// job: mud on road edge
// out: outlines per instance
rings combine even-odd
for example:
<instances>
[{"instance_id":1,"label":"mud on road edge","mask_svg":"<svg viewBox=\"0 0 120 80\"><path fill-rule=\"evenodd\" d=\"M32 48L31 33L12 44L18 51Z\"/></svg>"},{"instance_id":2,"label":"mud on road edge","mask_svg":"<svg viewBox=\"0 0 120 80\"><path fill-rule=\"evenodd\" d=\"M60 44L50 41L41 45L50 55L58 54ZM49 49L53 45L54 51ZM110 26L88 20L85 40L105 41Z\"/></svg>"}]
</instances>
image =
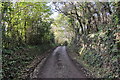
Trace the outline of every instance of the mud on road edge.
<instances>
[{"instance_id":1,"label":"mud on road edge","mask_svg":"<svg viewBox=\"0 0 120 80\"><path fill-rule=\"evenodd\" d=\"M40 63L42 65L43 62L44 64L44 61L52 52L56 47L52 47L54 48L48 50L41 55L37 57L32 61L30 65L27 66L31 66L25 71L26 73L21 76L20 79L24 80L28 79L26 80L30 79L31 79L31 78L33 74L33 73Z\"/></svg>"},{"instance_id":2,"label":"mud on road edge","mask_svg":"<svg viewBox=\"0 0 120 80\"><path fill-rule=\"evenodd\" d=\"M72 56L74 55L71 54L75 54L71 52L67 46L66 49L66 50L70 59L79 71L81 71L85 74L87 78L96 78L95 75L92 74L83 64L79 62L75 59L73 58L77 56L77 55Z\"/></svg>"}]
</instances>

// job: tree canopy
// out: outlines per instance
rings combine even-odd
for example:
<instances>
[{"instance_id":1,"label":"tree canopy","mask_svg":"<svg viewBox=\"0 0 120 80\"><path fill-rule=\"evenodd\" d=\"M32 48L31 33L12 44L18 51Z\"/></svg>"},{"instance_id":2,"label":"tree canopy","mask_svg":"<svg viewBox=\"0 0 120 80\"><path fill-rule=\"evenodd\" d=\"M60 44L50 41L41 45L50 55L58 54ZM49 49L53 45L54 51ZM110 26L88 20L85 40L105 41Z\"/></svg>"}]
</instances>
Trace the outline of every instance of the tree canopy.
<instances>
[{"instance_id":1,"label":"tree canopy","mask_svg":"<svg viewBox=\"0 0 120 80\"><path fill-rule=\"evenodd\" d=\"M61 27L61 26L65 28L67 34L64 35L65 38L69 38L69 46L73 48L70 48L70 49L77 53L83 61L89 65L90 69L94 69L92 70L98 78L99 77L118 77L119 75L119 66L120 54L119 56L120 51L119 46L120 48L120 29L119 20L120 22L119 13L119 9L120 5L119 4L120 2L53 2L54 7L55 5L55 10L59 13L60 13L59 17L56 21L55 23L60 23L59 25L53 24L55 26ZM62 37L61 41L65 40ZM108 68L104 66L108 66L107 65L109 64ZM110 69L111 71L111 72L109 71ZM102 69L103 71L100 70ZM103 74L105 75L100 75Z\"/></svg>"},{"instance_id":2,"label":"tree canopy","mask_svg":"<svg viewBox=\"0 0 120 80\"><path fill-rule=\"evenodd\" d=\"M50 16L52 12L50 11L50 7L47 6L46 3L37 3L39 2L33 3L29 3L23 2L17 3L5 2L0 4L2 4L2 14L3 34L2 32L3 38L3 48L15 48L17 46L22 46L28 44L34 45L46 43L50 44L53 40L52 41L53 35L50 31L50 26L52 21L53 20L48 17Z\"/></svg>"},{"instance_id":3,"label":"tree canopy","mask_svg":"<svg viewBox=\"0 0 120 80\"><path fill-rule=\"evenodd\" d=\"M53 47L53 45L58 45L58 43L65 45L69 50L73 51L73 53L78 55L76 59L78 59L78 61L83 61L92 72L94 74L98 77L101 78L103 77L108 78L116 78L120 76L119 74L120 70L120 34L120 2L54 2L48 3L52 5L50 5L46 2L2 2L0 4L1 10L1 14L2 18L1 22L2 26L2 42L3 62L4 70L3 75L6 77L8 78L13 77L17 76L9 72L12 68L6 68L10 65L14 67L15 64L20 63L20 64L19 65L23 64L19 61L19 59L24 61L24 58L28 59L28 56L37 56L37 54L34 55L35 51L40 51L36 53L42 52L43 48L43 46L39 48L35 46L39 46L44 45L45 48L49 46L51 47L49 49ZM19 56L13 52L22 47L24 51L26 46L32 47L33 48L29 48L29 50L34 48L34 52L28 54L25 52L22 53L26 53L24 57L23 57L20 52ZM59 14L56 17L52 18L50 17L55 13ZM13 71L13 72L17 71L16 70L15 67ZM7 77L7 73L9 76Z\"/></svg>"}]
</instances>

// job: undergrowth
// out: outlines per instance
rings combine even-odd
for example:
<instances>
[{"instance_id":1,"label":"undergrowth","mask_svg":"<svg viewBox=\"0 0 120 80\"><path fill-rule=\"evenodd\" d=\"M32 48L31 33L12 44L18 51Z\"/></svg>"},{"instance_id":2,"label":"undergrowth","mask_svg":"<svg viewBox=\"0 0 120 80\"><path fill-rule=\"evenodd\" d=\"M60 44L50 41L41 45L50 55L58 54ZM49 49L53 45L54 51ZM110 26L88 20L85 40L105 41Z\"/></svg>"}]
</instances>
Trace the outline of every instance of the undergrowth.
<instances>
[{"instance_id":1,"label":"undergrowth","mask_svg":"<svg viewBox=\"0 0 120 80\"><path fill-rule=\"evenodd\" d=\"M51 49L54 45L49 46L48 44L48 46L44 45L39 45L41 46L34 46L20 47L16 49L11 50L5 49L3 49L2 58L2 64L3 62L2 69L3 67L2 72L3 79L11 80L15 80L19 78L17 77L19 77L24 73L22 72L27 66L28 65L36 58L36 57L41 55L45 53L44 52L48 50L49 49Z\"/></svg>"}]
</instances>

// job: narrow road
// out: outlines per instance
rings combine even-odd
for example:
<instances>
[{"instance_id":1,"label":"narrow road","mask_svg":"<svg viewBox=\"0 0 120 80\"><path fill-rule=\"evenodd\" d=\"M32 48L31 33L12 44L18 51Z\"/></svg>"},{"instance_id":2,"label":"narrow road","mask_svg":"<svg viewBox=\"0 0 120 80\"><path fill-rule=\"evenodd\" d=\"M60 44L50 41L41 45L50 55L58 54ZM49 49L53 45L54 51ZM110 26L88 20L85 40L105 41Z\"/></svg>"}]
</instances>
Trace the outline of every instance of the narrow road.
<instances>
[{"instance_id":1,"label":"narrow road","mask_svg":"<svg viewBox=\"0 0 120 80\"><path fill-rule=\"evenodd\" d=\"M46 60L42 68L41 67L38 71L37 77L40 78L86 78L86 77L81 70L80 72L73 63L71 59L69 57L66 51L66 47L64 46L60 46L56 48L52 54L52 55L49 56Z\"/></svg>"}]
</instances>

